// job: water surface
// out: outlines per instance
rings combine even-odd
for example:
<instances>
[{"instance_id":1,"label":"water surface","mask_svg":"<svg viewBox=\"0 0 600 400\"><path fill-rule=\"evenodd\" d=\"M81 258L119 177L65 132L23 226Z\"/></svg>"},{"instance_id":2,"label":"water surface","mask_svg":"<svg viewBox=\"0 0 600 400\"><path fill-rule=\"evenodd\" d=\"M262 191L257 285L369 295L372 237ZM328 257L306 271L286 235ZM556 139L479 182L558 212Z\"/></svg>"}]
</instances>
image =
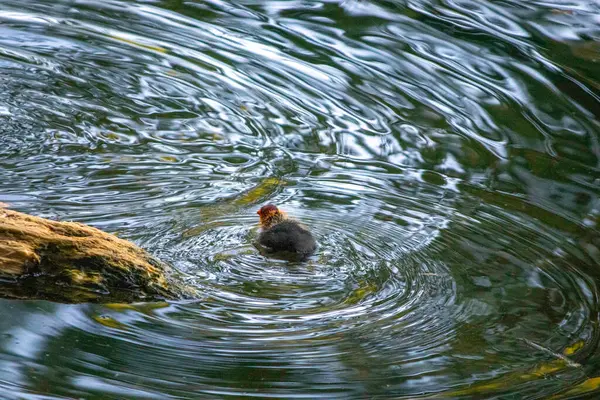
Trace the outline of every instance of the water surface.
<instances>
[{"instance_id":1,"label":"water surface","mask_svg":"<svg viewBox=\"0 0 600 400\"><path fill-rule=\"evenodd\" d=\"M0 200L21 211L50 218L80 221L129 239L177 267L204 295L198 301L123 305L66 305L40 301L1 300L0 396L7 399L324 398L569 398L600 393L599 312L600 216L600 5L587 1L366 1L6 1L0 0ZM263 258L252 245L257 226L256 209L271 201L312 228L321 247L306 264Z\"/></svg>"}]
</instances>

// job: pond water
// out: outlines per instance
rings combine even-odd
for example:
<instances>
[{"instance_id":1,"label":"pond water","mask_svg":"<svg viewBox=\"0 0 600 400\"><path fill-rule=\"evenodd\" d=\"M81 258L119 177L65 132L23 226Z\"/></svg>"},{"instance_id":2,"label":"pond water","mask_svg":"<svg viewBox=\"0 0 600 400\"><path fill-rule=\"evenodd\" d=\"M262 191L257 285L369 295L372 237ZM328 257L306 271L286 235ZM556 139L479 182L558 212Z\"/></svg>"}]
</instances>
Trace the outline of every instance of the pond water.
<instances>
[{"instance_id":1,"label":"pond water","mask_svg":"<svg viewBox=\"0 0 600 400\"><path fill-rule=\"evenodd\" d=\"M475 0L333 1L0 1L0 199L17 210L49 218L80 221L129 239L178 268L203 296L194 301L102 305L0 300L0 397L5 399L338 398L594 398L600 393L600 345L598 282L600 275L600 3L586 0L479 1ZM270 201L310 227L320 244L317 253L304 264L263 257L252 245L257 229L257 209Z\"/></svg>"}]
</instances>

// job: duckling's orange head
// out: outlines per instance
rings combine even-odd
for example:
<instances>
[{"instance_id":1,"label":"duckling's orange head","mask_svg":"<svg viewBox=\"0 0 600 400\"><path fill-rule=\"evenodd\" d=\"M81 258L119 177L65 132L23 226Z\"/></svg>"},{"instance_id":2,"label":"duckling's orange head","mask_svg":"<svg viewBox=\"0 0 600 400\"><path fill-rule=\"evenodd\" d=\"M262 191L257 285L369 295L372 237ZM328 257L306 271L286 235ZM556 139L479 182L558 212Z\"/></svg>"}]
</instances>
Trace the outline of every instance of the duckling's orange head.
<instances>
[{"instance_id":1,"label":"duckling's orange head","mask_svg":"<svg viewBox=\"0 0 600 400\"><path fill-rule=\"evenodd\" d=\"M260 223L265 229L284 218L284 213L280 210L273 204L268 204L258 209L257 213L260 219Z\"/></svg>"}]
</instances>

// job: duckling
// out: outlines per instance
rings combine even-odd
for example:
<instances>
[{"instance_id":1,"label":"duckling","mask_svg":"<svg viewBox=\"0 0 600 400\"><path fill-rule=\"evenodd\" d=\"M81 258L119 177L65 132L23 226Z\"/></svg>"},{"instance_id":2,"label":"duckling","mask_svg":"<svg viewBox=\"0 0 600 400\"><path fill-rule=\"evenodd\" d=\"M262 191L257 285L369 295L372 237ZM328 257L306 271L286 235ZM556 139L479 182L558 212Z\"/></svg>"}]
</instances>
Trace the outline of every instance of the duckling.
<instances>
[{"instance_id":1,"label":"duckling","mask_svg":"<svg viewBox=\"0 0 600 400\"><path fill-rule=\"evenodd\" d=\"M289 219L285 213L272 204L267 204L257 211L262 229L258 238L258 243L272 252L286 252L294 254L302 259L308 257L315 251L317 246L314 238L310 231L304 226L295 220Z\"/></svg>"}]
</instances>

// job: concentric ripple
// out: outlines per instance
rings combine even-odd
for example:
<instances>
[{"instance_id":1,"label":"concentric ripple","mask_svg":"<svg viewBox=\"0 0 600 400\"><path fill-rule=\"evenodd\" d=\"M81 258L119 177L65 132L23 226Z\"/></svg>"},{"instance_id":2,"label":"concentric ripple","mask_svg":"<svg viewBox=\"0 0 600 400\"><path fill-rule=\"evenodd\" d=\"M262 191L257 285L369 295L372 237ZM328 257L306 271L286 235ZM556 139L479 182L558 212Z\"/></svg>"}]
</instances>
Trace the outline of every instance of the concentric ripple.
<instances>
[{"instance_id":1,"label":"concentric ripple","mask_svg":"<svg viewBox=\"0 0 600 400\"><path fill-rule=\"evenodd\" d=\"M0 201L35 215L85 222L135 242L176 267L203 295L196 301L146 304L65 305L36 301L1 301L0 398L340 398L570 398L597 395L600 375L598 312L600 181L600 147L597 7L589 3L444 1L202 2L132 1L0 1ZM320 248L306 263L265 257L253 246L258 230L256 210L271 201L312 229Z\"/></svg>"}]
</instances>

